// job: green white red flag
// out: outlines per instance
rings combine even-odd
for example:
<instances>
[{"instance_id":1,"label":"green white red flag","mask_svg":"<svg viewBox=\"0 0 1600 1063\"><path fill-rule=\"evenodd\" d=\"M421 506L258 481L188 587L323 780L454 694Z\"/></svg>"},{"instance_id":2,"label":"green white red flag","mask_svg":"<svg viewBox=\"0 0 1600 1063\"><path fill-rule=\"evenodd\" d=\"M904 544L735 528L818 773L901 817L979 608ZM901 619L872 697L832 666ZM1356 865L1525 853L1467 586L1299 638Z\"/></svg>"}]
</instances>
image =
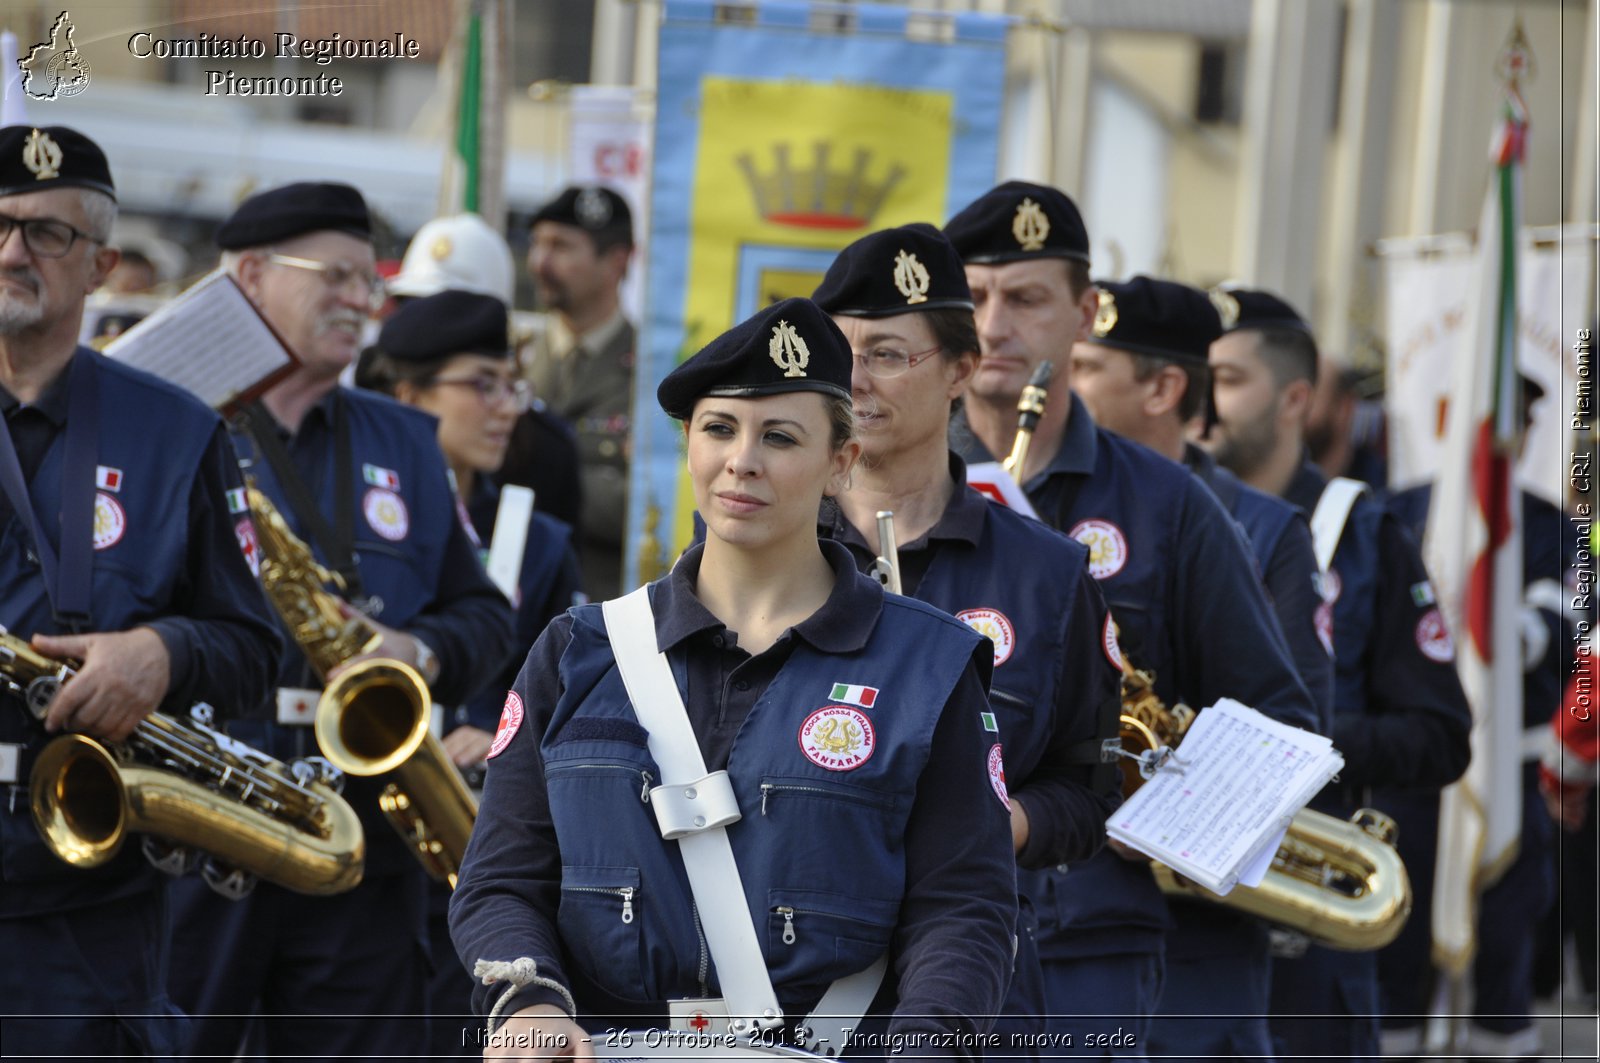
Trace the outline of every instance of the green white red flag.
<instances>
[{"instance_id":1,"label":"green white red flag","mask_svg":"<svg viewBox=\"0 0 1600 1063\"><path fill-rule=\"evenodd\" d=\"M1522 549L1517 488L1513 480L1523 425L1518 363L1517 266L1521 227L1521 184L1529 117L1518 86L1528 58L1518 31L1502 61L1506 84L1505 110L1492 144L1493 171L1478 230L1477 281L1472 301L1475 318L1470 343L1454 366L1445 439L1446 464L1440 471L1429 518L1425 555L1456 644L1456 661L1474 716L1471 765L1463 779L1444 790L1433 908L1434 959L1445 971L1463 973L1475 951L1477 897L1515 859L1521 826L1522 649L1521 644Z\"/></svg>"}]
</instances>

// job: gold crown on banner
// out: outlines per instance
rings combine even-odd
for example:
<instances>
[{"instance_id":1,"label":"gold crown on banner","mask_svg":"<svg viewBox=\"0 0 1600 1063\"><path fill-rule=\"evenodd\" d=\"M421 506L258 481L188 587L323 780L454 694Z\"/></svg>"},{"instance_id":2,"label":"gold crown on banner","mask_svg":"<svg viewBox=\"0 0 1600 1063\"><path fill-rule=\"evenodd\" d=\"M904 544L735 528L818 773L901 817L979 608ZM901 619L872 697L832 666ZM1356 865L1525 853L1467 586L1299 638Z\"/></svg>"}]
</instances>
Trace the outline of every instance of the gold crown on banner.
<instances>
[{"instance_id":1,"label":"gold crown on banner","mask_svg":"<svg viewBox=\"0 0 1600 1063\"><path fill-rule=\"evenodd\" d=\"M873 159L871 150L859 147L849 168L830 166L831 146L824 141L813 142L809 167L791 160L791 144L779 143L772 146L773 165L765 172L758 172L753 154L743 153L736 160L750 187L759 213L767 222L800 228L849 230L867 228L891 191L905 175L904 167L894 163L882 178L870 178Z\"/></svg>"}]
</instances>

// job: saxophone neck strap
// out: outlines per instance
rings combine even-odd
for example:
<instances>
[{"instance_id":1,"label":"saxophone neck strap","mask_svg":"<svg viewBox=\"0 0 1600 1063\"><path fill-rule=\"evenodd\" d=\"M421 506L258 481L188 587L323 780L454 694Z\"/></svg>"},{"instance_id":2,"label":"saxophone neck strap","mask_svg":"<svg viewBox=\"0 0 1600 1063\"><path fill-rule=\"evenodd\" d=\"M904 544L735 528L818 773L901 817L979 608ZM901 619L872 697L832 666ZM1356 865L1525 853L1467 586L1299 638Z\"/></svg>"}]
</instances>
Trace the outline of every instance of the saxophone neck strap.
<instances>
[{"instance_id":1,"label":"saxophone neck strap","mask_svg":"<svg viewBox=\"0 0 1600 1063\"><path fill-rule=\"evenodd\" d=\"M345 596L352 601L363 597L360 575L354 556L354 475L350 420L336 393L332 405L331 419L334 432L334 522L330 524L298 470L280 434L279 424L259 399L253 400L242 408L237 416L270 468L300 526L305 528L330 565L345 580Z\"/></svg>"},{"instance_id":2,"label":"saxophone neck strap","mask_svg":"<svg viewBox=\"0 0 1600 1063\"><path fill-rule=\"evenodd\" d=\"M0 425L0 484L33 544L56 622L74 633L89 629L91 618L93 551L95 511L99 377L89 352L79 349L67 369L68 403L62 468L59 555L34 507L8 425Z\"/></svg>"}]
</instances>

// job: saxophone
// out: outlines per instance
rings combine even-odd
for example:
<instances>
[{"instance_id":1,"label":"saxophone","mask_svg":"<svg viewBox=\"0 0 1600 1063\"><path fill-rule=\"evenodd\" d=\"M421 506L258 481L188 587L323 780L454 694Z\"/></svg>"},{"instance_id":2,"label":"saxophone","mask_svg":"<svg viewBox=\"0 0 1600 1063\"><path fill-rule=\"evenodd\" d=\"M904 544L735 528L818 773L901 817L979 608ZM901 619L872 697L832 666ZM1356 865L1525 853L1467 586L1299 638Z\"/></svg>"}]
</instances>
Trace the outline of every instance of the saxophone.
<instances>
[{"instance_id":1,"label":"saxophone","mask_svg":"<svg viewBox=\"0 0 1600 1063\"><path fill-rule=\"evenodd\" d=\"M429 727L432 701L426 683L413 668L396 660L373 657L350 668L324 687L313 726L323 755L347 775L391 776L379 800L381 809L432 878L454 885L477 812L477 803ZM346 661L372 649L380 638L360 615L347 615L341 599L323 588L326 583L344 590L343 578L319 564L270 499L247 476L246 491L261 554L261 581L277 612L317 673L324 679Z\"/></svg>"},{"instance_id":2,"label":"saxophone","mask_svg":"<svg viewBox=\"0 0 1600 1063\"><path fill-rule=\"evenodd\" d=\"M1295 815L1263 881L1255 888L1239 886L1222 897L1181 877L1162 863L1152 862L1152 873L1163 892L1232 908L1291 929L1326 947L1351 951L1379 949L1396 938L1409 916L1412 900L1408 876L1394 845L1397 828L1392 818L1376 810L1363 807L1348 821L1306 808ZM1195 718L1195 711L1180 702L1169 709L1154 691L1154 673L1133 668L1123 653L1121 731L1124 796L1129 796L1170 756Z\"/></svg>"},{"instance_id":3,"label":"saxophone","mask_svg":"<svg viewBox=\"0 0 1600 1063\"><path fill-rule=\"evenodd\" d=\"M32 816L48 848L63 862L85 869L103 865L119 852L129 832L144 833L144 854L159 870L181 875L199 859L204 880L216 891L235 900L247 894L258 877L303 894L329 895L347 891L361 882L365 842L358 817L336 789L342 780L325 761L298 761L288 766L212 728L210 705L192 706L189 720L152 712L125 742L107 744L83 734L65 734L44 746L31 771L29 783ZM0 685L20 696L34 716L42 720L61 684L73 678L77 662L49 658L0 628Z\"/></svg>"},{"instance_id":4,"label":"saxophone","mask_svg":"<svg viewBox=\"0 0 1600 1063\"><path fill-rule=\"evenodd\" d=\"M1025 473L1025 467L1033 435L1045 409L1048 385L1053 372L1053 363L1042 362L1036 368L1020 395L1018 404L1019 424L1011 452L1002 462L1002 468L1020 484Z\"/></svg>"}]
</instances>

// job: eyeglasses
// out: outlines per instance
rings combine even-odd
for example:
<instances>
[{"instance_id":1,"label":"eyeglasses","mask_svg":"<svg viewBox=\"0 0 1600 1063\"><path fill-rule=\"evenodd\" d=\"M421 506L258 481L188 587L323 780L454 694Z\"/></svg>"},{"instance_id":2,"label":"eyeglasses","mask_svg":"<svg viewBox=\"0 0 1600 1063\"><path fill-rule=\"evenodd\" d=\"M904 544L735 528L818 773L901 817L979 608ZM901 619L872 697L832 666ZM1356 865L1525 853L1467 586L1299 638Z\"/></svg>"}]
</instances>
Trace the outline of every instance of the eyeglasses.
<instances>
[{"instance_id":1,"label":"eyeglasses","mask_svg":"<svg viewBox=\"0 0 1600 1063\"><path fill-rule=\"evenodd\" d=\"M473 389L484 406L489 407L509 398L517 413L524 412L531 407L532 393L528 380L512 379L490 375L479 375L462 379L434 378L430 383L434 385L469 387Z\"/></svg>"},{"instance_id":2,"label":"eyeglasses","mask_svg":"<svg viewBox=\"0 0 1600 1063\"><path fill-rule=\"evenodd\" d=\"M33 255L43 258L60 258L66 256L79 238L91 243L105 242L63 221L47 218L22 219L0 214L0 247L8 240L13 230L20 229L25 246Z\"/></svg>"},{"instance_id":3,"label":"eyeglasses","mask_svg":"<svg viewBox=\"0 0 1600 1063\"><path fill-rule=\"evenodd\" d=\"M864 354L858 353L854 354L855 361L871 376L878 379L888 379L900 376L916 365L926 360L940 351L942 347L936 346L926 350L910 354L887 347L876 347Z\"/></svg>"},{"instance_id":4,"label":"eyeglasses","mask_svg":"<svg viewBox=\"0 0 1600 1063\"><path fill-rule=\"evenodd\" d=\"M382 306L387 296L384 280L376 274L359 269L346 263L332 263L275 253L267 254L267 260L275 264L319 273L329 288L343 293L352 282L357 284L370 307L375 310Z\"/></svg>"}]
</instances>

